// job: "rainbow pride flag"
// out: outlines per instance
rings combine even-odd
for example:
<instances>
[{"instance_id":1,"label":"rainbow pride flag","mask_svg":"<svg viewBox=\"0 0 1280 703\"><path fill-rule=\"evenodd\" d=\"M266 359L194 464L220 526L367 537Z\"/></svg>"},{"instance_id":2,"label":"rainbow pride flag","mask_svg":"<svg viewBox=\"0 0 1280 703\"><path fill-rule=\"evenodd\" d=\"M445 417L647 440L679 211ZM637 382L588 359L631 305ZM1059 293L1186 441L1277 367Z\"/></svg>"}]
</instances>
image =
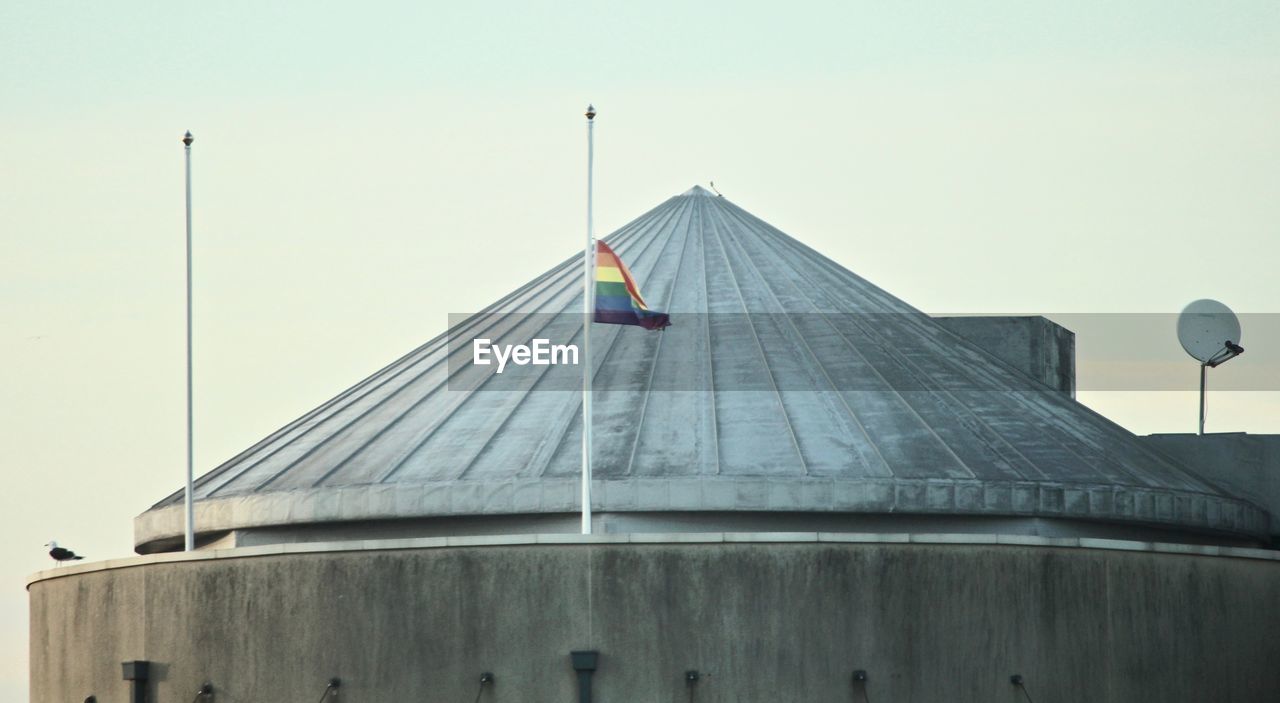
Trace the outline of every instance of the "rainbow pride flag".
<instances>
[{"instance_id":1,"label":"rainbow pride flag","mask_svg":"<svg viewBox=\"0 0 1280 703\"><path fill-rule=\"evenodd\" d=\"M649 310L629 269L609 246L602 241L597 241L597 263L595 281L595 321L601 323L631 325L638 325L650 330L661 329L671 324L668 314Z\"/></svg>"}]
</instances>

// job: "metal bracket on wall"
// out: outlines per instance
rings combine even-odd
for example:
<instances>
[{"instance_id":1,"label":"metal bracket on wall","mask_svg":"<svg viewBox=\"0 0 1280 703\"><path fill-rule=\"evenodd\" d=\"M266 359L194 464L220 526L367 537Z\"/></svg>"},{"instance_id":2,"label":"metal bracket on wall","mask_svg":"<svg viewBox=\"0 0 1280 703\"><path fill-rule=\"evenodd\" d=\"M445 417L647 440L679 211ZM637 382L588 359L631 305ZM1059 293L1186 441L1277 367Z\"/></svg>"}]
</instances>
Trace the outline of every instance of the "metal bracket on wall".
<instances>
[{"instance_id":1,"label":"metal bracket on wall","mask_svg":"<svg viewBox=\"0 0 1280 703\"><path fill-rule=\"evenodd\" d=\"M484 690L485 686L492 685L495 681L494 673L485 671L487 672L482 672L479 678L479 687L475 699L476 703L479 702Z\"/></svg>"},{"instance_id":2,"label":"metal bracket on wall","mask_svg":"<svg viewBox=\"0 0 1280 703\"><path fill-rule=\"evenodd\" d=\"M141 660L122 662L122 673L123 679L130 682L130 703L146 703L147 695L147 685L149 678L149 661Z\"/></svg>"},{"instance_id":3,"label":"metal bracket on wall","mask_svg":"<svg viewBox=\"0 0 1280 703\"><path fill-rule=\"evenodd\" d=\"M1029 703L1034 703L1025 685L1025 680L1023 676L1019 674L1014 674L1010 676L1010 682L1013 686L1021 691L1028 702Z\"/></svg>"},{"instance_id":4,"label":"metal bracket on wall","mask_svg":"<svg viewBox=\"0 0 1280 703\"><path fill-rule=\"evenodd\" d=\"M332 677L328 682L319 700L322 702L331 695L336 698L341 685L341 679L337 677Z\"/></svg>"},{"instance_id":5,"label":"metal bracket on wall","mask_svg":"<svg viewBox=\"0 0 1280 703\"><path fill-rule=\"evenodd\" d=\"M866 686L868 678L866 670L859 669L852 672L852 684L856 690L861 690L864 703L869 703L869 697Z\"/></svg>"},{"instance_id":6,"label":"metal bracket on wall","mask_svg":"<svg viewBox=\"0 0 1280 703\"><path fill-rule=\"evenodd\" d=\"M594 650L588 651L572 651L570 655L572 665L578 676L579 688L579 703L591 703L591 690L592 676L597 667L599 652Z\"/></svg>"}]
</instances>

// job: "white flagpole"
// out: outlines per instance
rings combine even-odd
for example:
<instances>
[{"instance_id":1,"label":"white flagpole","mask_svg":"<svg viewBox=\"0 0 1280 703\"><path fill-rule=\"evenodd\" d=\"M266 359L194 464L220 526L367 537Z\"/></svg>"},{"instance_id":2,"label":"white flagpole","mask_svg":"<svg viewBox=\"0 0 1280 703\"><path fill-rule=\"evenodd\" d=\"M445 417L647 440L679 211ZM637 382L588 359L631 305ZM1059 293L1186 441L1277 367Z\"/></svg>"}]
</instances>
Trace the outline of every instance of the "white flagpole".
<instances>
[{"instance_id":1,"label":"white flagpole","mask_svg":"<svg viewBox=\"0 0 1280 703\"><path fill-rule=\"evenodd\" d=\"M593 316L593 306L595 255L595 242L593 234L593 120L596 113L593 106L589 105L586 112L588 132L587 197L587 226L586 247L584 253L583 361L584 365L582 410L583 414L581 533L588 536L592 531L591 486L592 475L591 466L592 457L591 364L589 337Z\"/></svg>"},{"instance_id":2,"label":"white flagpole","mask_svg":"<svg viewBox=\"0 0 1280 703\"><path fill-rule=\"evenodd\" d=\"M191 178L191 145L194 139L188 130L182 141L185 146L186 204L186 367L187 455L185 497L185 551L194 551L193 476L193 430L192 333L192 201Z\"/></svg>"}]
</instances>

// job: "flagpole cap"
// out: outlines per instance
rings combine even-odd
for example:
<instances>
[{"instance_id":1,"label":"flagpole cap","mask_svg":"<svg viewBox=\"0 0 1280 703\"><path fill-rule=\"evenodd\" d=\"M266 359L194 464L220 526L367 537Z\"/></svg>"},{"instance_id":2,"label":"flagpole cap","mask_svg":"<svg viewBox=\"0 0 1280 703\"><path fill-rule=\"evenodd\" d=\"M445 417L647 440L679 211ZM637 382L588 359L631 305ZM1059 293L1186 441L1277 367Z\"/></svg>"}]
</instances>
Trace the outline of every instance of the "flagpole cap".
<instances>
[{"instance_id":1,"label":"flagpole cap","mask_svg":"<svg viewBox=\"0 0 1280 703\"><path fill-rule=\"evenodd\" d=\"M194 139L190 131L186 131L186 132L182 141L185 145L189 147L192 143Z\"/></svg>"},{"instance_id":2,"label":"flagpole cap","mask_svg":"<svg viewBox=\"0 0 1280 703\"><path fill-rule=\"evenodd\" d=\"M596 113L595 109L593 105L589 104L587 110L585 114L588 120L592 120L595 117Z\"/></svg>"}]
</instances>

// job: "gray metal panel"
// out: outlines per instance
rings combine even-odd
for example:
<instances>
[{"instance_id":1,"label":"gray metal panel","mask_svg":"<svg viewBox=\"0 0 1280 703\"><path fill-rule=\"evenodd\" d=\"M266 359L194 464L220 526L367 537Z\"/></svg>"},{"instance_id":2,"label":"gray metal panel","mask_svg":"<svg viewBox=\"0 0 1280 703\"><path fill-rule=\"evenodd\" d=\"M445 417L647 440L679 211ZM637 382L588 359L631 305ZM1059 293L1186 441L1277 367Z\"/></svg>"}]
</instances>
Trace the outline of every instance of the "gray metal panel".
<instances>
[{"instance_id":1,"label":"gray metal panel","mask_svg":"<svg viewBox=\"0 0 1280 703\"><path fill-rule=\"evenodd\" d=\"M653 307L676 313L806 313L782 315L701 315L656 335L636 328L596 325L592 336L599 391L594 411L596 478L602 481L599 511L761 509L831 511L834 495L813 488L814 480L863 497L845 502L847 511L948 512L982 515L1085 513L1092 519L1168 524L1257 535L1266 532L1267 515L1138 443L1132 434L1060 393L1028 391L1026 376L932 319L734 205L697 188L665 202L606 238L635 272ZM447 335L441 335L212 471L196 482L202 528L441 515L552 512L576 509L572 481L579 471L580 394L572 392L449 392ZM471 336L494 326L535 324L518 312L577 313L581 307L580 258L572 257L483 311L513 315L472 317L454 328ZM179 491L137 519L139 543L165 537ZM703 390L648 392L676 372L702 385ZM1015 485L1030 487L1036 503L1017 503ZM890 313L859 318L848 313Z\"/></svg>"}]
</instances>

